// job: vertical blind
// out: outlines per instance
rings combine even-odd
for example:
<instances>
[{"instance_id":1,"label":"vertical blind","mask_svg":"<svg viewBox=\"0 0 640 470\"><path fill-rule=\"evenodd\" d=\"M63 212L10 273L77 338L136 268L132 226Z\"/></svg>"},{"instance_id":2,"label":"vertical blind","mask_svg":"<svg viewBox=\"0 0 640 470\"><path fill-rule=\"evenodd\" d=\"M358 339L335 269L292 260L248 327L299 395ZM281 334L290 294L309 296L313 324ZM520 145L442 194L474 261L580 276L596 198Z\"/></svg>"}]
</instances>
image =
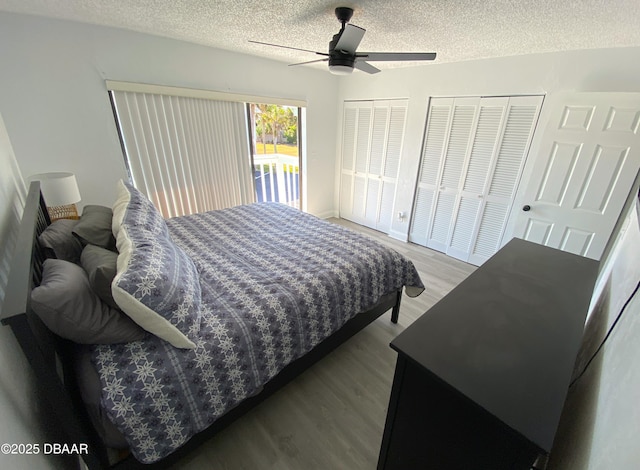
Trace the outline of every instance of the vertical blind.
<instances>
[{"instance_id":1,"label":"vertical blind","mask_svg":"<svg viewBox=\"0 0 640 470\"><path fill-rule=\"evenodd\" d=\"M166 218L230 207L256 201L250 159L245 105L241 102L223 101L201 98L139 92L111 90L110 93L131 177L135 186L149 198Z\"/></svg>"}]
</instances>

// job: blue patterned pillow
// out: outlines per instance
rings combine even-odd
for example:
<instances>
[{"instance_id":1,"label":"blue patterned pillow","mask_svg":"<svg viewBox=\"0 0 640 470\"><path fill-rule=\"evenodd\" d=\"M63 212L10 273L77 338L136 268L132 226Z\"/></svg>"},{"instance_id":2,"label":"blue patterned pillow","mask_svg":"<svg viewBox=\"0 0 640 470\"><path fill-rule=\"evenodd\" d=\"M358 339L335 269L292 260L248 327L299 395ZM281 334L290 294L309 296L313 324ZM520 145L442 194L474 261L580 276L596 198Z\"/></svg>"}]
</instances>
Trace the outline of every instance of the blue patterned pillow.
<instances>
[{"instance_id":1,"label":"blue patterned pillow","mask_svg":"<svg viewBox=\"0 0 640 470\"><path fill-rule=\"evenodd\" d=\"M198 272L191 258L178 246L174 244L169 235L164 220L160 216L161 224L148 208L151 203L146 203L140 199L145 198L137 192L129 190L131 196L123 215L117 235L117 245L119 253L117 263L117 273L112 284L112 291L114 299L120 308L141 327L179 348L195 348L192 340L199 333L201 314L200 308L201 294Z\"/></svg>"},{"instance_id":2,"label":"blue patterned pillow","mask_svg":"<svg viewBox=\"0 0 640 470\"><path fill-rule=\"evenodd\" d=\"M121 224L124 222L125 215L129 225L141 226L153 233L162 234L169 237L168 229L165 221L163 217L149 199L130 184L119 180L117 188L117 199L113 207L112 230L116 238Z\"/></svg>"}]
</instances>

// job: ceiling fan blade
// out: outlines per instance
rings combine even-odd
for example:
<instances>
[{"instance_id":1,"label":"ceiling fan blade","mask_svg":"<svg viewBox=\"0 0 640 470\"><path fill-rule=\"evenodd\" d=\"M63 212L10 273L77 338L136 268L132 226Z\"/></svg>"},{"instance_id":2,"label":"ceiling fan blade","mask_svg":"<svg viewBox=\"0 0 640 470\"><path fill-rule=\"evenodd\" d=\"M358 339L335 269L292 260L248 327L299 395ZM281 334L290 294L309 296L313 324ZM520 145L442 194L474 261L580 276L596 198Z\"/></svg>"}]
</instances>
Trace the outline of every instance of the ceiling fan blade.
<instances>
[{"instance_id":1,"label":"ceiling fan blade","mask_svg":"<svg viewBox=\"0 0 640 470\"><path fill-rule=\"evenodd\" d=\"M329 60L328 58L323 58L325 59L319 59L308 61L298 63L288 64L290 66L294 66L307 64L319 62L325 62Z\"/></svg>"},{"instance_id":2,"label":"ceiling fan blade","mask_svg":"<svg viewBox=\"0 0 640 470\"><path fill-rule=\"evenodd\" d=\"M433 60L436 58L436 53L401 52L396 53L390 52L361 52L356 55L357 58L362 58L368 61L410 61Z\"/></svg>"},{"instance_id":3,"label":"ceiling fan blade","mask_svg":"<svg viewBox=\"0 0 640 470\"><path fill-rule=\"evenodd\" d=\"M251 40L249 40L249 42L257 44L283 48L288 49L303 51L313 53L318 55L329 56L329 54L300 48L294 47L275 44L257 41Z\"/></svg>"},{"instance_id":4,"label":"ceiling fan blade","mask_svg":"<svg viewBox=\"0 0 640 470\"><path fill-rule=\"evenodd\" d=\"M346 24L344 29L343 29L334 49L340 51L346 52L350 54L354 54L366 31L365 29L351 24Z\"/></svg>"},{"instance_id":5,"label":"ceiling fan blade","mask_svg":"<svg viewBox=\"0 0 640 470\"><path fill-rule=\"evenodd\" d=\"M356 60L354 63L354 67L362 71L370 74L374 74L380 72L380 69L377 68L368 63L363 60Z\"/></svg>"}]
</instances>

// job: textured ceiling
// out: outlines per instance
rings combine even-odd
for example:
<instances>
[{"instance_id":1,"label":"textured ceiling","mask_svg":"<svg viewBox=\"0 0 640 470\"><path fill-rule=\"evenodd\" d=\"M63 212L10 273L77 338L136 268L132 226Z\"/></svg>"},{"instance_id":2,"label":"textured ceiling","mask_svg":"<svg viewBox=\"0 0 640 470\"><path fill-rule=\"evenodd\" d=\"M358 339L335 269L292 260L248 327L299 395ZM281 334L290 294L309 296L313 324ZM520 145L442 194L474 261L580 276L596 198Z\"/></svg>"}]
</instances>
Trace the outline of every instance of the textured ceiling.
<instances>
[{"instance_id":1,"label":"textured ceiling","mask_svg":"<svg viewBox=\"0 0 640 470\"><path fill-rule=\"evenodd\" d=\"M440 63L553 51L630 46L640 46L640 0L381 0L338 1L308 0L84 0L0 0L0 10L39 15L128 29L279 60L291 63L312 60L318 57L308 53L270 47L248 43L249 39L326 52L330 39L341 27L333 12L335 6L350 6L355 12L351 22L368 30L358 50L371 52L402 51L438 52L436 63ZM393 64L376 62L380 68L411 65L406 63Z\"/></svg>"}]
</instances>

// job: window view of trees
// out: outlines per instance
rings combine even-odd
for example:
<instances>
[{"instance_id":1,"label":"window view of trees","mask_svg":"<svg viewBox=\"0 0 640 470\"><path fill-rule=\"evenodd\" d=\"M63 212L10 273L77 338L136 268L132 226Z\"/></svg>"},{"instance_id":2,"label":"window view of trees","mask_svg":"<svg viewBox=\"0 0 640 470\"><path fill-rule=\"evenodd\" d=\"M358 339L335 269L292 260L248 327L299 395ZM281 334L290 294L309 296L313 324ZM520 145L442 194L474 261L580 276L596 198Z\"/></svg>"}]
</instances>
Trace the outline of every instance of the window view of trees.
<instances>
[{"instance_id":1,"label":"window view of trees","mask_svg":"<svg viewBox=\"0 0 640 470\"><path fill-rule=\"evenodd\" d=\"M251 122L250 127L252 135L253 152L252 159L257 201L276 201L300 208L300 186L301 182L298 134L298 113L300 108L282 105L249 103L249 113Z\"/></svg>"},{"instance_id":2,"label":"window view of trees","mask_svg":"<svg viewBox=\"0 0 640 470\"><path fill-rule=\"evenodd\" d=\"M251 104L251 112L254 125L254 133L255 139L254 146L256 154L281 154L293 156L298 156L298 109L294 107L276 105L272 104Z\"/></svg>"}]
</instances>

